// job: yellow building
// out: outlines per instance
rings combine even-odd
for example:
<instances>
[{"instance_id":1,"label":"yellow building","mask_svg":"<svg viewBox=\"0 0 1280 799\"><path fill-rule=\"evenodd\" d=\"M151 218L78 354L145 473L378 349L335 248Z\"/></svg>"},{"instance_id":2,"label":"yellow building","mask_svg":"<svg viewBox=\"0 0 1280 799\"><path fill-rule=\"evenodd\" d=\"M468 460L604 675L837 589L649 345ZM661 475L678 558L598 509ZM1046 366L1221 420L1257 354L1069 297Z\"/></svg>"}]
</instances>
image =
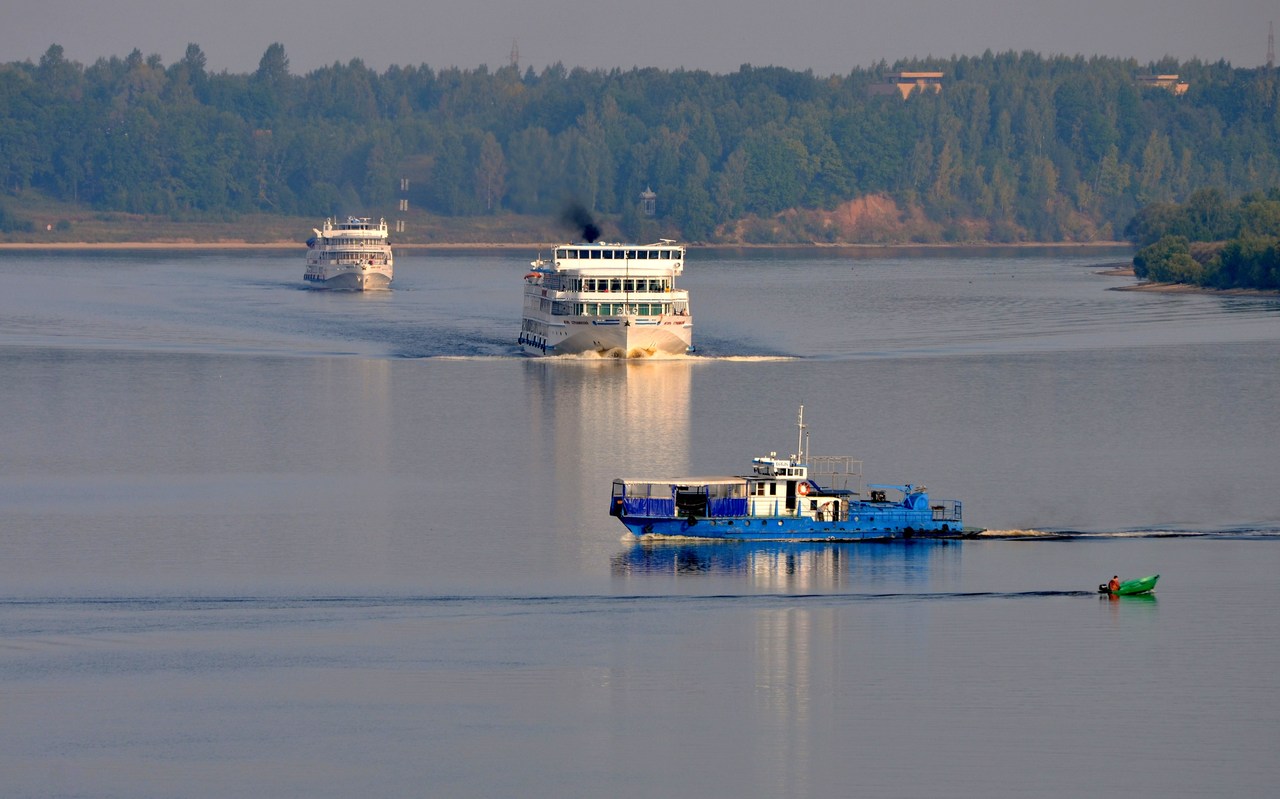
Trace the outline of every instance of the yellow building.
<instances>
[{"instance_id":1,"label":"yellow building","mask_svg":"<svg viewBox=\"0 0 1280 799\"><path fill-rule=\"evenodd\" d=\"M1189 87L1188 83L1180 80L1178 74L1157 74L1155 75L1139 75L1135 78L1139 86L1146 88L1159 88L1167 90L1179 96L1185 93Z\"/></svg>"},{"instance_id":2,"label":"yellow building","mask_svg":"<svg viewBox=\"0 0 1280 799\"><path fill-rule=\"evenodd\" d=\"M904 100L914 92L931 91L938 94L941 90L941 82L944 72L922 71L900 71L884 75L884 82L870 85L869 92L873 95L889 95L898 93Z\"/></svg>"}]
</instances>

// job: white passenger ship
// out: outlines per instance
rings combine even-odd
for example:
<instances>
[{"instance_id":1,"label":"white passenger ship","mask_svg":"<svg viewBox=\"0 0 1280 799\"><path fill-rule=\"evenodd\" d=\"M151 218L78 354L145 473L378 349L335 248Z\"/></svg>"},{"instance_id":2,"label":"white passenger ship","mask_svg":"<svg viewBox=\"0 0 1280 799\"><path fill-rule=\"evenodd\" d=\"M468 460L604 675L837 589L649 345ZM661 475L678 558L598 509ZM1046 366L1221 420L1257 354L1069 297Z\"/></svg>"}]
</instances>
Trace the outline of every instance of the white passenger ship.
<instances>
[{"instance_id":1,"label":"white passenger ship","mask_svg":"<svg viewBox=\"0 0 1280 799\"><path fill-rule=\"evenodd\" d=\"M326 219L322 229L313 229L315 235L307 241L307 267L304 277L313 287L354 290L388 289L393 278L393 257L386 221L382 219L375 225L370 218L348 217L345 222Z\"/></svg>"},{"instance_id":2,"label":"white passenger ship","mask_svg":"<svg viewBox=\"0 0 1280 799\"><path fill-rule=\"evenodd\" d=\"M675 278L682 273L686 248L666 239L650 245L606 243L567 244L555 247L551 261L535 260L525 278L522 328L518 340L525 353L533 355L596 354L611 357L641 357L682 354L692 351L692 324L688 292L676 288Z\"/></svg>"}]
</instances>

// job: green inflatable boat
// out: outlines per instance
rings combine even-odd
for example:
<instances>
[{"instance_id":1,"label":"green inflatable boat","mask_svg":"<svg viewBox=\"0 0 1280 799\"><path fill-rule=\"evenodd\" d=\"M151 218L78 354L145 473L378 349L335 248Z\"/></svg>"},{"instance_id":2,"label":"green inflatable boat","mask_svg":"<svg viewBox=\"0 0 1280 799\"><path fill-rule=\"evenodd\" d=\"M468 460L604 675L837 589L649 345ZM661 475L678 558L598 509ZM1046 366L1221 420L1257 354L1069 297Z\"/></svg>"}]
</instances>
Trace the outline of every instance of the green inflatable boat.
<instances>
[{"instance_id":1,"label":"green inflatable boat","mask_svg":"<svg viewBox=\"0 0 1280 799\"><path fill-rule=\"evenodd\" d=\"M1099 593L1113 593L1120 596L1129 595L1147 594L1153 591L1159 578L1158 574L1141 578L1122 581L1115 592L1110 591L1107 584L1099 585Z\"/></svg>"}]
</instances>

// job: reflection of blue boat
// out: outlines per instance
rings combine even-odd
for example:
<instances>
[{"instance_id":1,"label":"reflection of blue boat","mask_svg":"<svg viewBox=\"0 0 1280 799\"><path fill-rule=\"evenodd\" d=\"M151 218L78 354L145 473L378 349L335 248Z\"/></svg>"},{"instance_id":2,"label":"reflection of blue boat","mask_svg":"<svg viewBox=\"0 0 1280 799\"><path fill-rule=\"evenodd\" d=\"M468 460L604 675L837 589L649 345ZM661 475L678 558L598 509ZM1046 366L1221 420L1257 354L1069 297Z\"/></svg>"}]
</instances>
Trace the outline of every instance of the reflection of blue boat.
<instances>
[{"instance_id":1,"label":"reflection of blue boat","mask_svg":"<svg viewBox=\"0 0 1280 799\"><path fill-rule=\"evenodd\" d=\"M808 457L801 405L799 454L786 458L771 456L753 458L753 474L743 476L660 479L614 479L610 511L636 536L672 536L734 540L838 541L885 540L918 537L960 538L977 535L981 530L964 528L960 500L931 500L922 485L872 485L866 498L861 492L861 463L849 457Z\"/></svg>"},{"instance_id":2,"label":"reflection of blue boat","mask_svg":"<svg viewBox=\"0 0 1280 799\"><path fill-rule=\"evenodd\" d=\"M675 540L643 538L612 557L612 571L617 576L748 575L774 580L807 573L823 573L834 582L840 582L840 574L863 574L882 579L888 575L902 576L927 573L928 567L943 551L947 541L911 541L889 546L857 546L835 542L744 542Z\"/></svg>"}]
</instances>

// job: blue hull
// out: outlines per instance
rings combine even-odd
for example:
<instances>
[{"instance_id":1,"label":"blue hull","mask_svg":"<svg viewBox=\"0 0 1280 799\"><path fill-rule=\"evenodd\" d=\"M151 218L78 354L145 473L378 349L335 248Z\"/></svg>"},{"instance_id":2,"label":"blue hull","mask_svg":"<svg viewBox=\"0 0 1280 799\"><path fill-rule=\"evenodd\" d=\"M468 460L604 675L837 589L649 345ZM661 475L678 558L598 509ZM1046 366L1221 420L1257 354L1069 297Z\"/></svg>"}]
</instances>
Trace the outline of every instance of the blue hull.
<instances>
[{"instance_id":1,"label":"blue hull","mask_svg":"<svg viewBox=\"0 0 1280 799\"><path fill-rule=\"evenodd\" d=\"M670 518L622 516L620 520L634 536L659 536L746 541L803 541L826 542L857 541L883 541L916 538L959 538L976 536L979 530L952 529L950 525L922 524L919 528L887 529L869 529L850 522L816 521L806 518L783 517L763 518Z\"/></svg>"}]
</instances>

